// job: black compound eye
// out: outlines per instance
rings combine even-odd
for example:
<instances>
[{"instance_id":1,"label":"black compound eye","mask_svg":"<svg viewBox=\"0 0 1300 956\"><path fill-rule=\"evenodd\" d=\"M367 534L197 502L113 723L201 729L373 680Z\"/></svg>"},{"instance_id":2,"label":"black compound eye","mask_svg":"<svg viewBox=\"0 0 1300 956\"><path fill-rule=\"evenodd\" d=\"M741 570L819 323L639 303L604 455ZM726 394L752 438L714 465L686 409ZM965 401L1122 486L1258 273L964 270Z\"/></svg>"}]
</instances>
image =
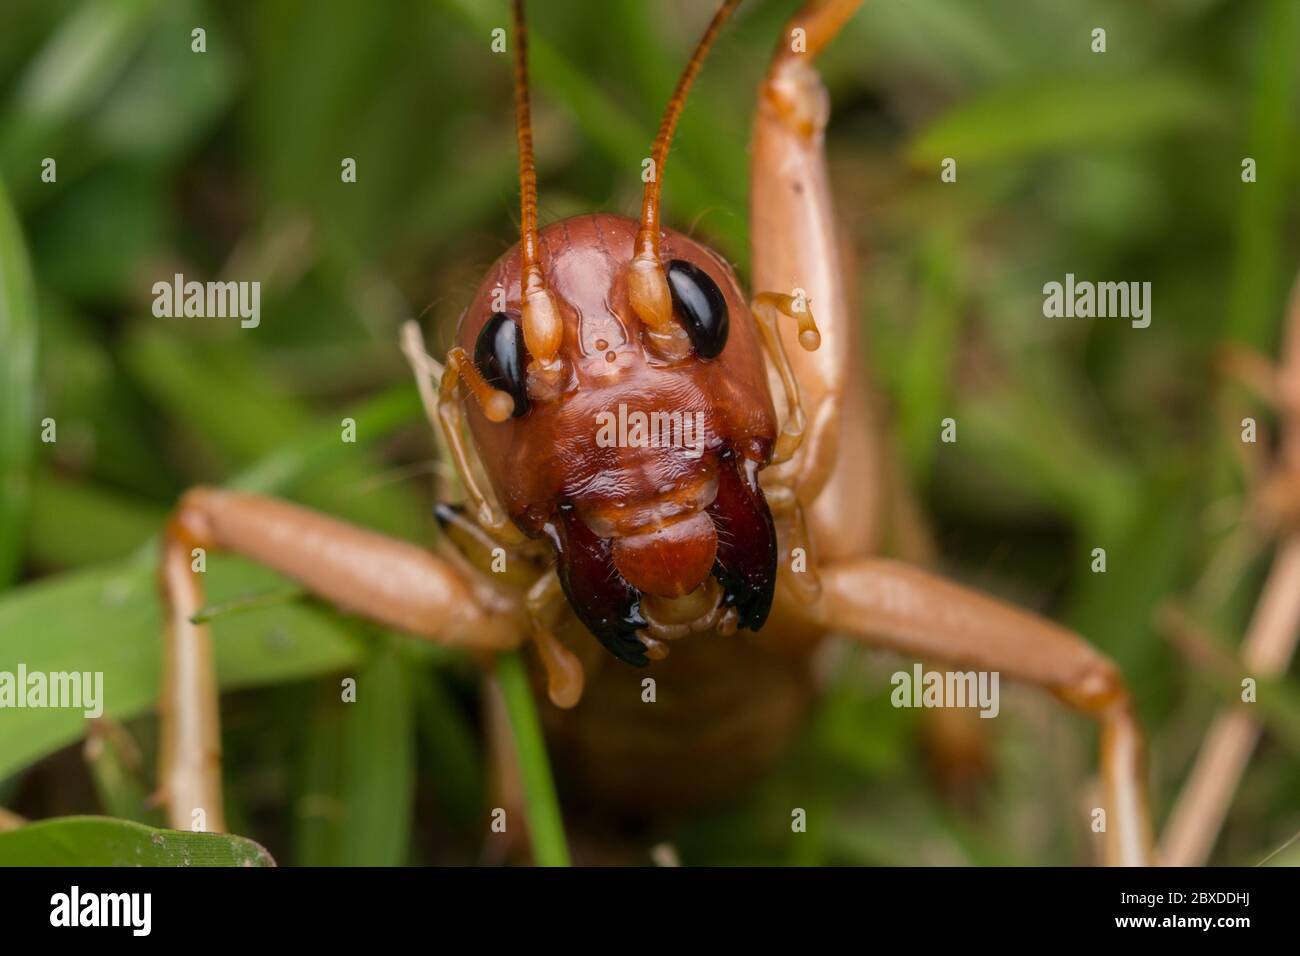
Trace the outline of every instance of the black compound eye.
<instances>
[{"instance_id":1,"label":"black compound eye","mask_svg":"<svg viewBox=\"0 0 1300 956\"><path fill-rule=\"evenodd\" d=\"M474 361L479 371L490 385L511 395L514 400L513 417L521 417L529 411L530 405L526 387L526 371L527 353L521 325L503 313L497 312L492 315L480 332L475 346Z\"/></svg>"},{"instance_id":2,"label":"black compound eye","mask_svg":"<svg viewBox=\"0 0 1300 956\"><path fill-rule=\"evenodd\" d=\"M726 302L722 292L714 280L704 271L686 260L671 260L668 270L668 281L675 310L681 318L697 354L705 358L714 358L721 353L726 344L729 327L729 318Z\"/></svg>"}]
</instances>

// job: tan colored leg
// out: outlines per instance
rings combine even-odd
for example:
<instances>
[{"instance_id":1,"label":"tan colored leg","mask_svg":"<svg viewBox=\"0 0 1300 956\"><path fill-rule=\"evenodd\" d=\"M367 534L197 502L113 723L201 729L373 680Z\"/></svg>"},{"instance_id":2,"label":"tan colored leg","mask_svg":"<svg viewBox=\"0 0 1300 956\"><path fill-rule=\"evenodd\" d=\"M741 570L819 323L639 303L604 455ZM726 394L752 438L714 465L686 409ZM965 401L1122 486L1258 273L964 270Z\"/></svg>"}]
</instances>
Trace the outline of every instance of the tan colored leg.
<instances>
[{"instance_id":1,"label":"tan colored leg","mask_svg":"<svg viewBox=\"0 0 1300 956\"><path fill-rule=\"evenodd\" d=\"M200 575L192 570L195 549L233 551L296 579L315 595L388 626L454 646L484 651L516 647L527 630L519 606L503 593L488 607L486 587L475 587L455 568L427 551L275 499L225 490L198 488L185 494L168 526L163 545L161 576L166 615L159 776L160 795L172 827L191 829L195 810L203 810L208 830L224 830L220 777L219 712L209 628L191 621L204 602Z\"/></svg>"},{"instance_id":2,"label":"tan colored leg","mask_svg":"<svg viewBox=\"0 0 1300 956\"><path fill-rule=\"evenodd\" d=\"M822 569L823 599L808 612L823 627L905 655L991 671L1044 688L1065 703L1097 721L1101 728L1101 763L1107 814L1105 860L1112 865L1149 865L1152 861L1152 838L1145 784L1144 743L1127 689L1115 665L1077 635L1049 621L895 561L864 559Z\"/></svg>"},{"instance_id":3,"label":"tan colored leg","mask_svg":"<svg viewBox=\"0 0 1300 956\"><path fill-rule=\"evenodd\" d=\"M777 521L783 543L782 561L790 564L791 574L781 574L781 580L791 588L795 597L804 604L811 604L820 597L821 590L816 551L807 527L806 513L795 487L785 484L779 479L767 478L766 473L762 485L772 515ZM801 568L796 572L792 564L801 548Z\"/></svg>"},{"instance_id":4,"label":"tan colored leg","mask_svg":"<svg viewBox=\"0 0 1300 956\"><path fill-rule=\"evenodd\" d=\"M1171 866L1200 866L1207 861L1259 736L1260 727L1246 709L1240 706L1220 711L1211 726L1188 781L1175 806L1161 842L1161 860ZM1242 663L1252 677L1269 678L1284 672L1291 658L1300 624L1300 537L1291 537L1280 547L1242 647Z\"/></svg>"},{"instance_id":5,"label":"tan colored leg","mask_svg":"<svg viewBox=\"0 0 1300 956\"><path fill-rule=\"evenodd\" d=\"M481 486L471 461L471 450L464 437L463 412L459 387L462 381L491 421L503 421L510 416L514 401L509 395L491 387L484 380L463 348L454 347L449 351L446 364L437 363L425 350L418 323L407 320L402 329L402 349L413 371L428 420L442 434L446 449L475 510L475 519L497 542L514 547L524 543L527 539L509 519L497 503ZM435 380L439 383L436 397L432 386Z\"/></svg>"},{"instance_id":6,"label":"tan colored leg","mask_svg":"<svg viewBox=\"0 0 1300 956\"><path fill-rule=\"evenodd\" d=\"M174 524L165 537L160 575L164 601L163 683L159 706L160 725L158 798L165 808L169 825L177 829L195 829L195 811L203 813L202 829L217 832L225 831L224 806L221 792L219 714L217 690L209 628L189 620L204 604L198 575L192 571L191 545Z\"/></svg>"},{"instance_id":7,"label":"tan colored leg","mask_svg":"<svg viewBox=\"0 0 1300 956\"><path fill-rule=\"evenodd\" d=\"M539 578L528 592L526 603L531 623L533 639L547 676L549 698L554 705L563 709L573 708L580 700L584 689L585 677L583 667L577 656L563 646L552 630L557 612L568 607L557 572L552 568Z\"/></svg>"},{"instance_id":8,"label":"tan colored leg","mask_svg":"<svg viewBox=\"0 0 1300 956\"><path fill-rule=\"evenodd\" d=\"M776 367L786 398L786 411L783 424L772 454L771 465L780 465L790 460L802 444L807 422L801 399L799 385L781 336L779 317L784 316L796 322L800 347L805 351L814 351L819 347L821 339L814 318L805 303L782 293L763 292L756 295L751 305L751 311L756 320L764 347L769 359Z\"/></svg>"},{"instance_id":9,"label":"tan colored leg","mask_svg":"<svg viewBox=\"0 0 1300 956\"><path fill-rule=\"evenodd\" d=\"M809 3L787 23L759 93L752 153L750 208L753 288L795 295L801 289L818 321L823 343L815 353L798 348L796 329L787 326L782 332L811 426L810 440L785 477L809 504L807 518L811 535L823 559L842 560L873 551L878 533L879 453L868 409L859 323L851 305L852 272L842 255L824 154L823 135L829 112L826 93L812 64L815 57L855 12L862 0L823 0Z\"/></svg>"},{"instance_id":10,"label":"tan colored leg","mask_svg":"<svg viewBox=\"0 0 1300 956\"><path fill-rule=\"evenodd\" d=\"M1190 776L1175 805L1161 842L1161 858L1172 866L1202 865L1208 859L1261 732L1258 724L1245 709L1239 706L1222 709L1211 726ZM1241 651L1242 665L1251 676L1267 678L1285 674L1300 639L1300 533L1293 529L1280 540L1267 580L1253 614ZM1277 408L1283 420L1281 454L1273 489L1277 494L1277 505L1269 501L1269 485L1261 496L1265 513L1277 517L1294 515L1294 499L1300 467L1300 279L1296 280L1290 297L1281 369L1275 372L1264 358L1249 356L1243 362L1248 373L1243 378L1256 385Z\"/></svg>"}]
</instances>

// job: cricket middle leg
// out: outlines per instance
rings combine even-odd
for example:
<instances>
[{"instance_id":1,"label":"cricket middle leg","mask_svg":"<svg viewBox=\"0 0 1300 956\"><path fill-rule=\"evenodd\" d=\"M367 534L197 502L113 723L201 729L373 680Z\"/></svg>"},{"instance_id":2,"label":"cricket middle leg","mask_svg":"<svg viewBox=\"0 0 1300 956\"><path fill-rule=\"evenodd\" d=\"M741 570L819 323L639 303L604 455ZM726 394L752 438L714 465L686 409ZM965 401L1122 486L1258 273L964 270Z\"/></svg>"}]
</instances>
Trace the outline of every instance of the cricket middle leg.
<instances>
[{"instance_id":1,"label":"cricket middle leg","mask_svg":"<svg viewBox=\"0 0 1300 956\"><path fill-rule=\"evenodd\" d=\"M822 342L814 352L800 347L800 328L791 322L781 331L808 417L807 433L801 453L788 465L775 469L784 483L796 489L806 507L809 531L821 558L832 562L873 552L879 532L880 454L876 429L870 413L865 357L849 285L853 273L835 222L834 203L824 153L824 132L829 116L829 101L813 61L861 5L861 0L822 0L808 3L788 21L759 90L752 149L750 198L753 286L757 293L776 293L796 298L815 315Z\"/></svg>"}]
</instances>

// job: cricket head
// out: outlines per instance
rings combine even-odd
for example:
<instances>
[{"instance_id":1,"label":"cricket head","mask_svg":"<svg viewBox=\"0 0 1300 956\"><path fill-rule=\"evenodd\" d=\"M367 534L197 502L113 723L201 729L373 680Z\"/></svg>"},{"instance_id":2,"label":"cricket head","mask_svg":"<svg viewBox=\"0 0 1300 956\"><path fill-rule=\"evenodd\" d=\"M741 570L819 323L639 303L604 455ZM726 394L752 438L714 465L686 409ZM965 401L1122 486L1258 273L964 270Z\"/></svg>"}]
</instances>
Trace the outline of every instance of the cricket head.
<instances>
[{"instance_id":1,"label":"cricket head","mask_svg":"<svg viewBox=\"0 0 1300 956\"><path fill-rule=\"evenodd\" d=\"M680 233L664 230L659 245L673 289L673 321L688 331L682 354L666 355L636 310L628 274L640 225L633 219L603 214L571 218L540 230L539 265L556 305L561 334L554 358L562 373L539 389L527 370L535 363L522 328L526 286L523 257L517 246L492 265L461 320L457 339L488 384L514 401L510 415L496 419L479 404L467 402L467 422L489 480L507 515L525 535L551 541L561 582L576 615L607 648L625 662L640 664L668 652L664 642L694 631L761 627L770 608L775 580L775 528L756 475L770 460L778 428L757 328L733 271L718 254Z\"/></svg>"},{"instance_id":2,"label":"cricket head","mask_svg":"<svg viewBox=\"0 0 1300 956\"><path fill-rule=\"evenodd\" d=\"M740 0L724 0L697 46L671 98L654 141L639 221L611 215L582 216L538 229L523 3L515 3L515 107L520 156L521 240L489 270L458 328L459 375L474 401L466 402L468 425L488 477L509 519L526 535L551 542L561 585L577 617L615 657L638 666L667 653L665 641L693 631L762 627L772 603L777 556L774 524L756 475L772 458L778 428L757 328L731 268L713 251L659 224L663 170L677 121L705 54Z\"/></svg>"}]
</instances>

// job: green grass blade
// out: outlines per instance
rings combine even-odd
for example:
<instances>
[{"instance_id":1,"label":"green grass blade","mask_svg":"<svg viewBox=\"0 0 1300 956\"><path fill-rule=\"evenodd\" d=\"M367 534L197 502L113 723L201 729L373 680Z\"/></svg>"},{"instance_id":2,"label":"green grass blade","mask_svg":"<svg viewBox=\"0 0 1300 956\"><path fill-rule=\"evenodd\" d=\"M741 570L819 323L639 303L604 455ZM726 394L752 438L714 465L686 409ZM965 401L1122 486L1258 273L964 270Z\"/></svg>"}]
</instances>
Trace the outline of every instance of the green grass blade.
<instances>
[{"instance_id":1,"label":"green grass blade","mask_svg":"<svg viewBox=\"0 0 1300 956\"><path fill-rule=\"evenodd\" d=\"M192 615L189 619L196 624L208 623L218 618L235 614L246 613L270 607L299 601L309 597L308 592L300 586L293 585L257 593L240 595L218 604L208 604Z\"/></svg>"},{"instance_id":2,"label":"green grass blade","mask_svg":"<svg viewBox=\"0 0 1300 956\"><path fill-rule=\"evenodd\" d=\"M356 405L339 417L352 417L357 423L357 441L354 446L339 441L339 426L333 422L313 426L305 438L289 443L261 459L231 480L230 486L241 490L268 494L282 491L304 480L323 473L344 461L355 458L355 451L375 440L386 437L399 427L421 417L421 406L415 386L404 384Z\"/></svg>"},{"instance_id":3,"label":"green grass blade","mask_svg":"<svg viewBox=\"0 0 1300 956\"><path fill-rule=\"evenodd\" d=\"M129 821L104 817L82 816L51 819L0 834L0 866L205 866L275 866L274 860L262 846L245 838L228 834L198 833L160 829Z\"/></svg>"},{"instance_id":4,"label":"green grass blade","mask_svg":"<svg viewBox=\"0 0 1300 956\"><path fill-rule=\"evenodd\" d=\"M159 0L86 0L70 15L29 64L10 99L0 126L0 173L15 178L15 199L21 207L39 186L39 161L51 143L59 143L66 128L93 106L108 84L118 76L141 45Z\"/></svg>"},{"instance_id":5,"label":"green grass blade","mask_svg":"<svg viewBox=\"0 0 1300 956\"><path fill-rule=\"evenodd\" d=\"M390 866L407 864L414 807L415 720L409 678L395 649L390 648L374 657L358 675L356 703L338 704L348 710L344 734L344 774L341 794L345 815L341 843L341 864L346 865Z\"/></svg>"},{"instance_id":6,"label":"green grass blade","mask_svg":"<svg viewBox=\"0 0 1300 956\"><path fill-rule=\"evenodd\" d=\"M149 807L149 797L152 789L146 778L139 748L129 732L121 725L109 720L101 720L94 723L83 750L101 807L108 816L149 824L162 823L159 809Z\"/></svg>"},{"instance_id":7,"label":"green grass blade","mask_svg":"<svg viewBox=\"0 0 1300 956\"><path fill-rule=\"evenodd\" d=\"M961 330L963 273L965 269L957 236L946 230L936 230L936 236L921 249L920 260L922 298L914 331L900 369L900 393L907 398L900 408L898 431L912 475L922 479L928 476L937 446L936 424L944 417L943 410L951 394L951 370Z\"/></svg>"},{"instance_id":8,"label":"green grass blade","mask_svg":"<svg viewBox=\"0 0 1300 956\"><path fill-rule=\"evenodd\" d=\"M41 568L75 568L89 566L129 555L152 537L165 518L164 510L148 502L116 493L99 484L68 478L51 469L38 469L31 497L27 534L29 563Z\"/></svg>"},{"instance_id":9,"label":"green grass blade","mask_svg":"<svg viewBox=\"0 0 1300 956\"><path fill-rule=\"evenodd\" d=\"M474 729L455 703L445 684L445 679L434 667L422 667L413 672L419 677L415 685L416 709L421 751L432 773L433 785L438 803L456 824L468 827L481 820L485 805L484 772Z\"/></svg>"},{"instance_id":10,"label":"green grass blade","mask_svg":"<svg viewBox=\"0 0 1300 956\"><path fill-rule=\"evenodd\" d=\"M150 710L157 699L161 635L154 567L156 541L150 541L125 560L51 577L0 596L0 670L13 670L21 660L30 671L104 670L106 712L120 721ZM346 624L332 613L307 602L263 608L256 614L223 616L213 625L219 679L223 687L255 686L335 671L361 659L362 647ZM349 413L358 421L358 445L340 444L336 425L324 425L282 448L236 478L234 486L270 494L326 468L367 441L387 434L419 413L415 389L405 386L363 403ZM11 711L0 724L0 780L85 734L85 721L80 711L32 708ZM218 556L210 564L207 581L209 608L249 595L285 590L285 579L244 562Z\"/></svg>"},{"instance_id":11,"label":"green grass blade","mask_svg":"<svg viewBox=\"0 0 1300 956\"><path fill-rule=\"evenodd\" d=\"M38 427L35 417L37 330L35 290L21 227L4 186L0 182L0 589L12 581L17 573L30 488L30 468Z\"/></svg>"},{"instance_id":12,"label":"green grass blade","mask_svg":"<svg viewBox=\"0 0 1300 956\"><path fill-rule=\"evenodd\" d=\"M120 721L152 710L160 688L161 625L155 571L150 563L127 562L63 575L15 591L0 603L0 671L15 672L21 662L29 672L102 671L104 713ZM336 671L358 662L364 650L345 621L333 612L303 603L266 608L257 614L224 616L212 624L219 683L224 688L258 686ZM83 709L14 708L0 720L0 779L86 734L86 721ZM209 560L206 582L210 597L219 602L241 593L264 591L283 583L276 575L237 559L215 556Z\"/></svg>"},{"instance_id":13,"label":"green grass blade","mask_svg":"<svg viewBox=\"0 0 1300 956\"><path fill-rule=\"evenodd\" d=\"M1082 76L1059 78L1034 77L975 97L950 109L914 141L908 151L908 161L917 166L936 169L944 157L958 157L962 165L1009 162L1039 153L1155 139L1174 130L1202 128L1223 114L1214 95L1199 83L1175 74L1147 74L1110 79Z\"/></svg>"},{"instance_id":14,"label":"green grass blade","mask_svg":"<svg viewBox=\"0 0 1300 956\"><path fill-rule=\"evenodd\" d=\"M527 806L528 824L535 862L540 866L569 866L569 857L564 829L540 723L522 658L518 652L509 652L497 656L496 669L511 727Z\"/></svg>"},{"instance_id":15,"label":"green grass blade","mask_svg":"<svg viewBox=\"0 0 1300 956\"><path fill-rule=\"evenodd\" d=\"M294 397L283 394L269 374L258 368L252 357L231 346L201 346L156 329L136 335L127 346L125 359L143 388L190 433L205 436L218 458L234 467L249 468L311 429L319 417ZM340 441L341 414L333 426L331 441L338 451L329 470L303 477L294 485L295 497L303 503L395 536L411 537L413 515L420 515L419 501L409 488L394 484L358 493L382 465L359 452L364 423L357 419L357 443ZM408 408L415 405L415 388L407 386Z\"/></svg>"},{"instance_id":16,"label":"green grass blade","mask_svg":"<svg viewBox=\"0 0 1300 956\"><path fill-rule=\"evenodd\" d=\"M1239 168L1225 170L1224 188L1241 190L1236 222L1228 318L1229 336L1256 348L1272 349L1291 262L1286 261L1283 235L1289 207L1288 192L1294 190L1296 163L1294 158L1297 139L1295 128L1296 79L1300 61L1295 45L1300 29L1300 6L1290 0L1273 0L1265 5L1257 63L1258 73L1250 103L1247 154L1257 162L1257 181L1251 184L1241 183Z\"/></svg>"},{"instance_id":17,"label":"green grass blade","mask_svg":"<svg viewBox=\"0 0 1300 956\"><path fill-rule=\"evenodd\" d=\"M414 817L415 765L415 710L409 673L397 646L390 646L348 677L356 679L356 701L345 701L339 680L322 682L305 731L294 825L294 862L311 866L396 866L411 862L411 828Z\"/></svg>"}]
</instances>

